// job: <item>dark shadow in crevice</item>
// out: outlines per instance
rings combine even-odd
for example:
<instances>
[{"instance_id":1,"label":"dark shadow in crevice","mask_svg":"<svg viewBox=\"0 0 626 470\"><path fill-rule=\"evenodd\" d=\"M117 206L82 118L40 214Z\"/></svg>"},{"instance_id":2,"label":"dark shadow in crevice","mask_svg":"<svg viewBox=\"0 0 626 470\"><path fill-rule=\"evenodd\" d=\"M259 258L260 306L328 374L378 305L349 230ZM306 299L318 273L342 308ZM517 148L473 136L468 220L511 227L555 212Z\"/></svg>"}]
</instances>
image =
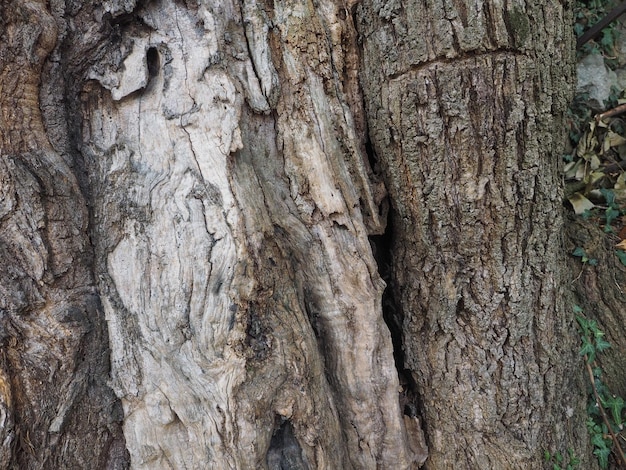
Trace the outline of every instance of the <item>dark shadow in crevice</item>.
<instances>
[{"instance_id":1,"label":"dark shadow in crevice","mask_svg":"<svg viewBox=\"0 0 626 470\"><path fill-rule=\"evenodd\" d=\"M388 218L385 231L382 235L370 236L369 239L373 254L378 266L379 274L387 285L382 295L382 308L383 318L390 332L393 346L393 354L401 388L400 395L400 404L404 414L410 417L417 417L420 413L421 406L416 382L411 372L405 365L405 356L403 330L404 314L401 304L397 296L393 273L394 218L394 212L391 208L388 213Z\"/></svg>"},{"instance_id":2,"label":"dark shadow in crevice","mask_svg":"<svg viewBox=\"0 0 626 470\"><path fill-rule=\"evenodd\" d=\"M266 455L266 462L269 470L307 470L310 468L305 459L302 449L295 436L290 421L280 416L277 416L277 427L271 439L269 448Z\"/></svg>"},{"instance_id":3,"label":"dark shadow in crevice","mask_svg":"<svg viewBox=\"0 0 626 470\"><path fill-rule=\"evenodd\" d=\"M146 53L146 59L148 71L150 79L155 77L158 75L160 68L160 61L158 49L155 47L149 47Z\"/></svg>"},{"instance_id":4,"label":"dark shadow in crevice","mask_svg":"<svg viewBox=\"0 0 626 470\"><path fill-rule=\"evenodd\" d=\"M371 141L368 139L365 143L365 148L368 160L369 165L372 171L376 174L380 174L380 170L378 161L375 154Z\"/></svg>"}]
</instances>

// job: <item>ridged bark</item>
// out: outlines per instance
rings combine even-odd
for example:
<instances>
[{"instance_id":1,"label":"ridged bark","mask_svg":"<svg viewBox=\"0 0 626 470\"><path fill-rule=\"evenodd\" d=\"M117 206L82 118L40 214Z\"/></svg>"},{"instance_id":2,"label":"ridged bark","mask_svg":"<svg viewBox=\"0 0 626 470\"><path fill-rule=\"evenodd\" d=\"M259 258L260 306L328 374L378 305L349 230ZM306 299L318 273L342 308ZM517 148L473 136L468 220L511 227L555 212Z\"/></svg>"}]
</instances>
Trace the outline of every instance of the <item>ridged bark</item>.
<instances>
[{"instance_id":1,"label":"ridged bark","mask_svg":"<svg viewBox=\"0 0 626 470\"><path fill-rule=\"evenodd\" d=\"M570 17L560 2L478 2L452 1L385 3L365 0L357 9L358 28L363 40L363 84L371 138L388 186L394 211L393 280L401 311L405 363L415 382L430 452L426 468L543 468L543 451L566 453L568 448L586 459L587 443L584 427L584 388L574 316L563 296L569 279L564 278L565 256L561 241L563 228L559 162L562 143L562 115L568 103L572 74L573 48Z\"/></svg>"},{"instance_id":2,"label":"ridged bark","mask_svg":"<svg viewBox=\"0 0 626 470\"><path fill-rule=\"evenodd\" d=\"M560 199L557 166L560 117L568 97L572 63L569 18L558 3L352 2L277 0L49 2L0 0L0 468L189 469L399 469L420 467L427 455L421 424L431 447L428 468L539 468L542 450L565 452L570 446L587 462L574 328L561 295L562 275ZM385 276L393 270L386 293L379 271ZM387 226L387 201L394 207Z\"/></svg>"},{"instance_id":3,"label":"ridged bark","mask_svg":"<svg viewBox=\"0 0 626 470\"><path fill-rule=\"evenodd\" d=\"M52 468L124 468L127 457L121 427L122 411L107 382L108 358L106 330L93 275L93 253L89 242L87 206L78 184L68 149L54 140L64 126L56 124L56 131L48 132L46 126L54 126L55 112L59 112L59 94L40 100L41 85L46 79L59 74L57 46L61 39L59 11L49 11L43 1L1 1L0 6L0 358L0 467L9 469ZM45 119L40 109L47 107L49 111Z\"/></svg>"}]
</instances>

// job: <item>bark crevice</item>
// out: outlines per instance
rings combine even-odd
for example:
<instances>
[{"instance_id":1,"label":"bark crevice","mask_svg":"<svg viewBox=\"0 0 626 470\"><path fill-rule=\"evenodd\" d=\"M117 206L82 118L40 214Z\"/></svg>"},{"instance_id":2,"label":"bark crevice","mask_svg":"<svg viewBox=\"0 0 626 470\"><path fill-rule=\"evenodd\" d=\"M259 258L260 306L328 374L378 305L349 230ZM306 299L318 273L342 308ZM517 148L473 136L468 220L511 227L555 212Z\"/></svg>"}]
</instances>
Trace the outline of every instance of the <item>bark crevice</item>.
<instances>
[{"instance_id":1,"label":"bark crevice","mask_svg":"<svg viewBox=\"0 0 626 470\"><path fill-rule=\"evenodd\" d=\"M292 423L283 417L277 415L278 427L274 432L271 439L266 459L268 470L309 470L310 466L307 462L300 445L294 433Z\"/></svg>"}]
</instances>

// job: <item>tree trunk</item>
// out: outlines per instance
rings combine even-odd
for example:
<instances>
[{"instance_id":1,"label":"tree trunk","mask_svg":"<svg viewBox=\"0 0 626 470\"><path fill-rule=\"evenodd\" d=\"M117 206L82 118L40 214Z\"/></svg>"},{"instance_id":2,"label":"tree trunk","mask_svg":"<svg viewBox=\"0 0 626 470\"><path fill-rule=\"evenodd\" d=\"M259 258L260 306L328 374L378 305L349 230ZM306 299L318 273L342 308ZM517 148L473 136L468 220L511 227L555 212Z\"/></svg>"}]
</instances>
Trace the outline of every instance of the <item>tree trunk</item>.
<instances>
[{"instance_id":1,"label":"tree trunk","mask_svg":"<svg viewBox=\"0 0 626 470\"><path fill-rule=\"evenodd\" d=\"M527 2L519 5L406 2L352 2L279 0L50 2L0 0L0 182L0 321L0 468L417 469L427 459L427 468L541 468L542 452L571 449L588 464L582 386L573 318L564 304L558 154L560 117L567 100L573 60L569 18L559 2Z\"/></svg>"},{"instance_id":2,"label":"tree trunk","mask_svg":"<svg viewBox=\"0 0 626 470\"><path fill-rule=\"evenodd\" d=\"M341 23L334 17L334 6L314 11L312 3L299 6L270 32L269 12L256 3L187 6L162 0L134 9L134 15L143 20L119 26L119 43L110 44L102 60L87 75L95 80L82 92L82 114L84 116L81 149L89 177L96 249L96 271L110 333L113 386L124 407L124 434L134 468L407 468L412 462L398 402L398 381L393 364L391 341L380 311L380 295L383 287L369 249L364 209L374 215L368 224L380 228L374 195L357 145L350 113L332 60L344 60L326 39L330 27L338 29L328 41L341 41ZM275 5L276 15L296 8L295 4Z\"/></svg>"},{"instance_id":3,"label":"tree trunk","mask_svg":"<svg viewBox=\"0 0 626 470\"><path fill-rule=\"evenodd\" d=\"M114 395L106 385L108 370L106 330L93 276L93 256L88 234L88 210L74 173L73 156L63 142L62 87L58 48L59 24L43 3L27 1L13 2L1 1L0 6L0 163L0 330L0 468L123 468L126 457L121 426L122 412ZM60 87L40 101L39 94L56 87ZM42 117L41 109L49 111Z\"/></svg>"},{"instance_id":4,"label":"tree trunk","mask_svg":"<svg viewBox=\"0 0 626 470\"><path fill-rule=\"evenodd\" d=\"M560 177L557 163L561 144L561 116L567 105L572 65L571 19L559 2L538 1L505 5L464 2L436 2L424 8L419 1L381 6L366 1L358 8L359 30L363 37L364 87L372 141L384 172L394 209L393 287L400 306L405 365L416 383L429 443L428 468L539 468L542 453L573 449L578 456L586 454L580 359L576 356L577 340L573 314L563 301L563 265Z\"/></svg>"},{"instance_id":5,"label":"tree trunk","mask_svg":"<svg viewBox=\"0 0 626 470\"><path fill-rule=\"evenodd\" d=\"M571 217L567 222L567 239L566 252L571 253L578 247L584 247L590 257L599 260L596 266L584 265L578 257L571 256L569 260L569 281L574 286L576 293L575 303L583 309L584 315L597 321L600 329L604 332L611 347L599 354L597 359L604 373L602 378L611 392L620 397L626 396L626 307L623 293L626 286L626 269L615 254L615 240L607 235L596 221L587 221L579 217Z\"/></svg>"}]
</instances>

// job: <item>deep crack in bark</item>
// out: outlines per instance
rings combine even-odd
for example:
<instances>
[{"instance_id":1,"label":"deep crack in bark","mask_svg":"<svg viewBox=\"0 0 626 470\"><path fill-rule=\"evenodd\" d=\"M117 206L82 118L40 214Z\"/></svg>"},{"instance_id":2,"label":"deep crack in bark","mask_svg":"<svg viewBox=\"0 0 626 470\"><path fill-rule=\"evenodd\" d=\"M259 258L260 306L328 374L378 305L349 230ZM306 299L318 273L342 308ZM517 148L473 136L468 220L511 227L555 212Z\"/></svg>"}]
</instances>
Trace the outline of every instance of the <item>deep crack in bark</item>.
<instances>
[{"instance_id":1,"label":"deep crack in bark","mask_svg":"<svg viewBox=\"0 0 626 470\"><path fill-rule=\"evenodd\" d=\"M394 232L393 211L390 209L385 231L382 235L370 236L370 242L380 275L387 285L382 295L382 308L384 321L389 329L392 339L394 360L401 388L399 398L402 411L407 417L419 417L420 402L416 383L409 369L405 367L404 340L402 331L404 319L402 307L394 291L395 287L393 277L393 257L392 253Z\"/></svg>"}]
</instances>

